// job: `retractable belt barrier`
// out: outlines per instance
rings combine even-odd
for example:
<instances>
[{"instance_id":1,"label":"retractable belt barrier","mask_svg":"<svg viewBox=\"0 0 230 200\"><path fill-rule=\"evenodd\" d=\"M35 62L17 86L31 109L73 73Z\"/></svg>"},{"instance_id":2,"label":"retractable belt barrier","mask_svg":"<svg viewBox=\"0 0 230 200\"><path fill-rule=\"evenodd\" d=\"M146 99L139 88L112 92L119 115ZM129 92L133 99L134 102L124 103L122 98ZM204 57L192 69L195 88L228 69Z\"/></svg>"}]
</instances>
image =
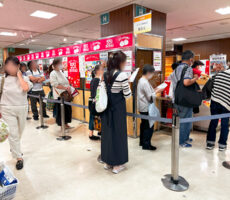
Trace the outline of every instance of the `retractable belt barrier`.
<instances>
[{"instance_id":1,"label":"retractable belt barrier","mask_svg":"<svg viewBox=\"0 0 230 200\"><path fill-rule=\"evenodd\" d=\"M167 123L171 123L172 125L172 131L171 154L171 174L169 174L165 175L163 179L162 177L162 182L165 187L171 190L176 191L184 191L188 189L189 188L189 184L183 177L179 176L179 144L180 128L180 124L186 123L190 123L199 121L219 119L225 118L229 118L230 117L230 113L215 115L203 116L188 118L184 118L180 119L179 115L174 113L172 119L167 118L155 117L127 112L127 116L149 120L153 120L155 121ZM50 99L39 96L28 94L29 97L38 98L40 104L41 126L37 127L38 128L45 128L49 127L44 125L43 116L43 110L42 104L44 100L48 102L56 103L60 104L61 112L61 129L62 135L58 138L56 139L61 140L66 140L71 139L71 137L66 135L66 130L65 132L66 127L65 122L65 109L64 104L85 109L88 109L88 106L73 103L69 102L65 102L64 99L58 100Z\"/></svg>"}]
</instances>

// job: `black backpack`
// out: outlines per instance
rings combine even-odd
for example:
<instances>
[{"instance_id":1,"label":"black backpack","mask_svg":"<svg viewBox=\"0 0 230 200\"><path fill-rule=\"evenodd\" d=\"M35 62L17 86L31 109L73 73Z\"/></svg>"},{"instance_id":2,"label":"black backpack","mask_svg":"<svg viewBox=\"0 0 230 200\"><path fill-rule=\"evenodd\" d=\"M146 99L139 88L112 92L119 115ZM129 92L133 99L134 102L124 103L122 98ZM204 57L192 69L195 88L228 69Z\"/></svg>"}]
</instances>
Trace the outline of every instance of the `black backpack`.
<instances>
[{"instance_id":1,"label":"black backpack","mask_svg":"<svg viewBox=\"0 0 230 200\"><path fill-rule=\"evenodd\" d=\"M196 83L193 84L189 86L185 86L183 82L184 82L184 77L185 73L188 68L189 67L185 67L182 72L180 81L178 81L175 91L175 103L178 105L192 108L201 106L202 100L202 92L199 92L200 88L198 84Z\"/></svg>"},{"instance_id":2,"label":"black backpack","mask_svg":"<svg viewBox=\"0 0 230 200\"><path fill-rule=\"evenodd\" d=\"M205 100L209 100L211 97L211 93L213 88L215 76L214 76L208 80L202 89L202 99Z\"/></svg>"}]
</instances>

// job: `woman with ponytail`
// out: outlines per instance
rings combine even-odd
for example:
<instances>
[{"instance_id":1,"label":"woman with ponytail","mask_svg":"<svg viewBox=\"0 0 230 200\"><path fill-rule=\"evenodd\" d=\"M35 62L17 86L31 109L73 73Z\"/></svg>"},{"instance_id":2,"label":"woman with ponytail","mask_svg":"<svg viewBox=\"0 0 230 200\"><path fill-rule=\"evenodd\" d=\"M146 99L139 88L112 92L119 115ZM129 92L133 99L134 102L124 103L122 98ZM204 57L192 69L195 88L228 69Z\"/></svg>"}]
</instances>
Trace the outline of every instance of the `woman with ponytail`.
<instances>
[{"instance_id":1,"label":"woman with ponytail","mask_svg":"<svg viewBox=\"0 0 230 200\"><path fill-rule=\"evenodd\" d=\"M107 64L107 71L104 75L104 81L106 86L108 98L108 105L106 110L102 115L102 126L101 149L101 160L105 163L104 168L107 170L112 168L112 172L116 174L125 169L124 164L128 162L128 152L127 133L126 110L126 103L125 99L131 97L131 92L128 80L127 74L123 71L125 67L126 63L126 55L122 51L118 51L110 56Z\"/></svg>"}]
</instances>

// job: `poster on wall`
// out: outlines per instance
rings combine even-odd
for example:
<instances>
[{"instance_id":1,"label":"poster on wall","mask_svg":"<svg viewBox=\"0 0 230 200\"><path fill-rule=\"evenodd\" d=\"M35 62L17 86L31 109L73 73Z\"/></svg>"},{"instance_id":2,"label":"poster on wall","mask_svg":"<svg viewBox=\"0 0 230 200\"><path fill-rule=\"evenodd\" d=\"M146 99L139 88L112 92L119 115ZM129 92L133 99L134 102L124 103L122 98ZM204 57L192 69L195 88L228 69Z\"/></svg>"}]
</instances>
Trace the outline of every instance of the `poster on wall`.
<instances>
[{"instance_id":1,"label":"poster on wall","mask_svg":"<svg viewBox=\"0 0 230 200\"><path fill-rule=\"evenodd\" d=\"M225 54L218 54L220 55L212 54L214 55L210 55L210 70L211 76L215 74L217 71L225 69L227 65L227 55Z\"/></svg>"},{"instance_id":2,"label":"poster on wall","mask_svg":"<svg viewBox=\"0 0 230 200\"><path fill-rule=\"evenodd\" d=\"M63 71L66 77L68 78L68 66L67 57L63 57L62 59Z\"/></svg>"},{"instance_id":3,"label":"poster on wall","mask_svg":"<svg viewBox=\"0 0 230 200\"><path fill-rule=\"evenodd\" d=\"M78 88L80 87L80 81L79 64L79 57L68 57L67 61L68 65L68 78L69 82L73 87Z\"/></svg>"},{"instance_id":4,"label":"poster on wall","mask_svg":"<svg viewBox=\"0 0 230 200\"><path fill-rule=\"evenodd\" d=\"M200 71L201 69L202 73L209 75L210 73L210 61L207 59L203 59L205 60L199 60L205 65L201 66Z\"/></svg>"},{"instance_id":5,"label":"poster on wall","mask_svg":"<svg viewBox=\"0 0 230 200\"><path fill-rule=\"evenodd\" d=\"M95 66L101 63L100 60L100 54L92 54L90 55L85 55L85 84L87 89L90 89L90 83L92 79L92 71L94 70Z\"/></svg>"},{"instance_id":6,"label":"poster on wall","mask_svg":"<svg viewBox=\"0 0 230 200\"><path fill-rule=\"evenodd\" d=\"M152 13L146 13L148 14L141 15L134 18L134 23L133 21L134 27L134 34L138 34L146 32L150 32L152 28Z\"/></svg>"},{"instance_id":7,"label":"poster on wall","mask_svg":"<svg viewBox=\"0 0 230 200\"><path fill-rule=\"evenodd\" d=\"M154 51L153 54L153 65L155 69L155 71L162 71L162 55L161 51Z\"/></svg>"}]
</instances>

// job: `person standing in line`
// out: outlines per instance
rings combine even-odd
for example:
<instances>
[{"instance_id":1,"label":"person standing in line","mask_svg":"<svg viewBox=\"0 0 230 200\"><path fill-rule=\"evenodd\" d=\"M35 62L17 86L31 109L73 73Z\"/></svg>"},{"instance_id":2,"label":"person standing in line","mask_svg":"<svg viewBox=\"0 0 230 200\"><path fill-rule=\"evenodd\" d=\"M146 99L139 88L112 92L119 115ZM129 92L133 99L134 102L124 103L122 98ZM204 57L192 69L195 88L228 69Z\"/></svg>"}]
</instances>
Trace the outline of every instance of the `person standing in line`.
<instances>
[{"instance_id":1,"label":"person standing in line","mask_svg":"<svg viewBox=\"0 0 230 200\"><path fill-rule=\"evenodd\" d=\"M182 53L182 61L173 72L171 76L170 75L173 86L173 97L172 102L174 103L174 107L180 118L188 118L192 117L193 109L192 107L187 107L175 104L175 90L178 82L180 81L182 73L185 68L187 68L186 72L185 73L183 82L184 86L189 86L195 83L198 78L198 76L197 75L193 75L193 70L191 67L193 63L194 58L194 54L192 51L188 50ZM183 123L181 124L180 125L180 146L183 147L187 148L188 147L192 147L191 143L193 139L189 138L191 129L192 127L192 123Z\"/></svg>"},{"instance_id":2,"label":"person standing in line","mask_svg":"<svg viewBox=\"0 0 230 200\"><path fill-rule=\"evenodd\" d=\"M8 124L10 131L8 140L9 138L10 149L13 156L17 161L16 165L16 169L19 170L23 168L23 161L20 142L21 142L21 138L25 125L28 110L27 93L32 87L32 84L26 76L23 76L20 70L20 63L17 57L8 57L5 62L5 77L1 77L0 80L2 90L1 93L0 106L1 104L1 114L4 121Z\"/></svg>"},{"instance_id":3,"label":"person standing in line","mask_svg":"<svg viewBox=\"0 0 230 200\"><path fill-rule=\"evenodd\" d=\"M210 108L211 110L211 115L216 115L221 114L230 113L230 69L228 69L228 70L220 72L215 76L213 87L211 95L211 104ZM218 143L219 143L219 151L223 151L226 150L227 146L227 142L229 131L229 117L227 118L222 118L221 121L221 128L220 135ZM212 119L209 125L207 136L207 144L206 149L210 150L214 149L215 145L216 137L216 130L218 123L219 119Z\"/></svg>"},{"instance_id":4,"label":"person standing in line","mask_svg":"<svg viewBox=\"0 0 230 200\"><path fill-rule=\"evenodd\" d=\"M90 83L90 90L91 94L90 98L93 99L95 99L97 90L97 88L101 79L103 75L103 73L104 71L102 66L98 65L96 65L92 73L92 79ZM94 127L94 120L95 116L92 110L90 110L89 128L89 138L92 140L100 140L100 137L96 136L93 135Z\"/></svg>"},{"instance_id":5,"label":"person standing in line","mask_svg":"<svg viewBox=\"0 0 230 200\"><path fill-rule=\"evenodd\" d=\"M126 63L126 55L122 51L118 51L110 56L107 65L107 71L104 76L104 82L106 86L108 97L108 104L107 108L103 113L101 117L102 119L102 125L101 148L101 160L105 163L104 168L107 170L112 168L112 172L116 174L125 169L124 164L128 162L128 148L127 133L126 110L126 103L125 98L129 98L131 96L131 92L128 80L127 74L123 71L125 67Z\"/></svg>"},{"instance_id":6,"label":"person standing in line","mask_svg":"<svg viewBox=\"0 0 230 200\"><path fill-rule=\"evenodd\" d=\"M45 78L43 73L38 69L37 64L35 61L30 61L29 60L28 65L29 70L27 71L27 75L32 83L33 83L33 87L31 92L30 93L30 94L35 95L40 95L43 97L45 97L45 94L43 88L43 81L45 81ZM39 103L39 99L37 98L31 97L30 99L31 103L31 107L33 115L33 119L35 120L39 120L39 116L37 107L37 103ZM46 112L46 105L43 101L43 117L45 118L49 118L49 117Z\"/></svg>"},{"instance_id":7,"label":"person standing in line","mask_svg":"<svg viewBox=\"0 0 230 200\"><path fill-rule=\"evenodd\" d=\"M67 78L66 78L64 73L62 72L63 68L62 62L61 59L55 59L52 64L53 71L50 74L50 82L52 87L53 93L53 98L56 99L60 99L60 94L65 91L71 92L70 86ZM69 105L64 104L65 110L65 128L68 129L73 128L69 126L68 123L71 123L72 119L72 107ZM56 123L59 125L57 126L61 126L61 108L59 103L57 103L55 104L56 116Z\"/></svg>"},{"instance_id":8,"label":"person standing in line","mask_svg":"<svg viewBox=\"0 0 230 200\"><path fill-rule=\"evenodd\" d=\"M27 73L27 67L25 63L21 62L20 65L20 71L21 71L23 76L27 76L26 71Z\"/></svg>"},{"instance_id":9,"label":"person standing in line","mask_svg":"<svg viewBox=\"0 0 230 200\"><path fill-rule=\"evenodd\" d=\"M153 77L154 73L155 70L153 66L149 64L145 64L143 68L142 77L139 79L137 89L137 105L139 112L143 115L148 115L148 109L150 104L153 103L156 97L156 93L159 93L163 91L163 89L153 89L149 81ZM142 119L141 118L140 131L140 147L141 145L143 150L154 150L158 149L156 147L151 145L151 137L152 139L154 124L151 128L148 121L150 120Z\"/></svg>"}]
</instances>

